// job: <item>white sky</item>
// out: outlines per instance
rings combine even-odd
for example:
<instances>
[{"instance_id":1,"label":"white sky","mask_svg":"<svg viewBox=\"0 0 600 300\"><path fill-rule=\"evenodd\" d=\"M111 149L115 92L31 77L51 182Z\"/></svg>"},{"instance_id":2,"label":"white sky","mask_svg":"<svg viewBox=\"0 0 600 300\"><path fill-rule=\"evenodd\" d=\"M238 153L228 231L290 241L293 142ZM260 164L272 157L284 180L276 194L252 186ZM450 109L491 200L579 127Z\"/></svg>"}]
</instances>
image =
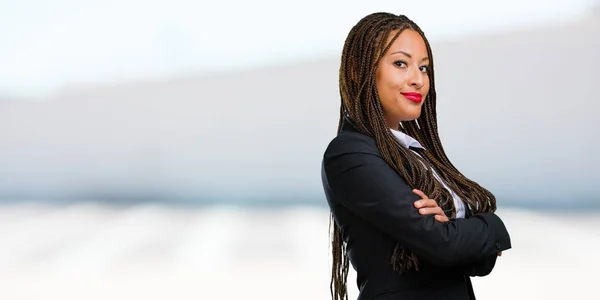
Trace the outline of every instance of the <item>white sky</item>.
<instances>
[{"instance_id":1,"label":"white sky","mask_svg":"<svg viewBox=\"0 0 600 300\"><path fill-rule=\"evenodd\" d=\"M0 95L19 97L41 96L65 85L168 76L190 72L209 72L219 70L232 70L304 59L338 53L349 30L360 18L371 12L382 11L405 14L417 22L432 40L479 32L486 32L511 27L543 22L553 22L574 17L590 8L595 0L515 0L493 1L460 0L378 1L307 0L290 3L286 1L262 0L247 1L117 0L1 0L0 5Z\"/></svg>"}]
</instances>

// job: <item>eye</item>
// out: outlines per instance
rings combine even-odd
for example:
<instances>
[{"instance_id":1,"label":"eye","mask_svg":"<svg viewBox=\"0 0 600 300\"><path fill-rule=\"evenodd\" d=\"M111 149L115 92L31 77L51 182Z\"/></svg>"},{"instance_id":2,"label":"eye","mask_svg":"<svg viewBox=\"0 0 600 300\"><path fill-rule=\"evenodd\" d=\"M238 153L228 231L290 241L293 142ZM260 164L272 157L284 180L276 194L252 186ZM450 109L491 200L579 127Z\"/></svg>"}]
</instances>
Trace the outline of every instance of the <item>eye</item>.
<instances>
[{"instance_id":1,"label":"eye","mask_svg":"<svg viewBox=\"0 0 600 300\"><path fill-rule=\"evenodd\" d=\"M394 66L395 64L398 67L402 67L400 68L406 67L406 63L403 61L398 60L394 62Z\"/></svg>"},{"instance_id":2,"label":"eye","mask_svg":"<svg viewBox=\"0 0 600 300\"><path fill-rule=\"evenodd\" d=\"M419 69L424 73L429 73L429 66L421 66Z\"/></svg>"}]
</instances>

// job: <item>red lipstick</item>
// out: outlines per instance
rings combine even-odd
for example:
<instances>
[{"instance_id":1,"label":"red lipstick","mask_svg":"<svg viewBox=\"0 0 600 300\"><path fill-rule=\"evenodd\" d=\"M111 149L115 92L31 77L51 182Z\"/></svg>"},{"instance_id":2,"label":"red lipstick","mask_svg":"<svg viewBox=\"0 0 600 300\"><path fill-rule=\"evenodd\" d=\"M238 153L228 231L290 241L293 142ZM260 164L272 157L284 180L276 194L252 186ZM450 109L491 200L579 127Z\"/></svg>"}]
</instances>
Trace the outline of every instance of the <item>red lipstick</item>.
<instances>
[{"instance_id":1,"label":"red lipstick","mask_svg":"<svg viewBox=\"0 0 600 300\"><path fill-rule=\"evenodd\" d=\"M404 97L411 101L419 103L422 101L422 95L419 93L409 92L405 92L407 93L401 93Z\"/></svg>"}]
</instances>

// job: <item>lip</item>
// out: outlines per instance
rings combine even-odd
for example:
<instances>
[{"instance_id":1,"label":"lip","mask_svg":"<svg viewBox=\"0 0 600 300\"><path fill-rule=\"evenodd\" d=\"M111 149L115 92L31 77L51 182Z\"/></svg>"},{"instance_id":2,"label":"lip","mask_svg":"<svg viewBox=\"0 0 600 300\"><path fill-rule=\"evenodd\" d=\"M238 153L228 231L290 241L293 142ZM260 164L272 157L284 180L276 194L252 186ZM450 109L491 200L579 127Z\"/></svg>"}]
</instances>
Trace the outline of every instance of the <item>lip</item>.
<instances>
[{"instance_id":1,"label":"lip","mask_svg":"<svg viewBox=\"0 0 600 300\"><path fill-rule=\"evenodd\" d=\"M419 93L411 92L407 92L405 93L401 93L404 97L411 101L418 103L420 103L422 100L422 95Z\"/></svg>"}]
</instances>

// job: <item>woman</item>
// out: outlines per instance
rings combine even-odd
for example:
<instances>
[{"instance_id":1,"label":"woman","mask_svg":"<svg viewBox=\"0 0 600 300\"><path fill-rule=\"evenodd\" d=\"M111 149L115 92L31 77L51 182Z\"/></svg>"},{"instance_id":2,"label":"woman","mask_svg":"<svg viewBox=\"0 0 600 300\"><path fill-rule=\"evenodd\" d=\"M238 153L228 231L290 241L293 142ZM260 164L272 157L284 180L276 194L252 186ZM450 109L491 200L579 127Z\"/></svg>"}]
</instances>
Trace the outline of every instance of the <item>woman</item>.
<instances>
[{"instance_id":1,"label":"woman","mask_svg":"<svg viewBox=\"0 0 600 300\"><path fill-rule=\"evenodd\" d=\"M340 71L341 117L337 135L331 142L324 153L322 173L323 185L334 223L332 244L333 262L331 289L333 300L347 299L347 275L350 261L357 272L357 282L360 292L359 299L475 299L469 276L484 276L490 273L501 251L511 248L509 235L501 219L493 213L496 208L495 198L490 192L458 171L445 154L437 130L433 61L430 46L424 34L417 25L406 17L385 13L374 13L360 20L350 31L343 49Z\"/></svg>"}]
</instances>

